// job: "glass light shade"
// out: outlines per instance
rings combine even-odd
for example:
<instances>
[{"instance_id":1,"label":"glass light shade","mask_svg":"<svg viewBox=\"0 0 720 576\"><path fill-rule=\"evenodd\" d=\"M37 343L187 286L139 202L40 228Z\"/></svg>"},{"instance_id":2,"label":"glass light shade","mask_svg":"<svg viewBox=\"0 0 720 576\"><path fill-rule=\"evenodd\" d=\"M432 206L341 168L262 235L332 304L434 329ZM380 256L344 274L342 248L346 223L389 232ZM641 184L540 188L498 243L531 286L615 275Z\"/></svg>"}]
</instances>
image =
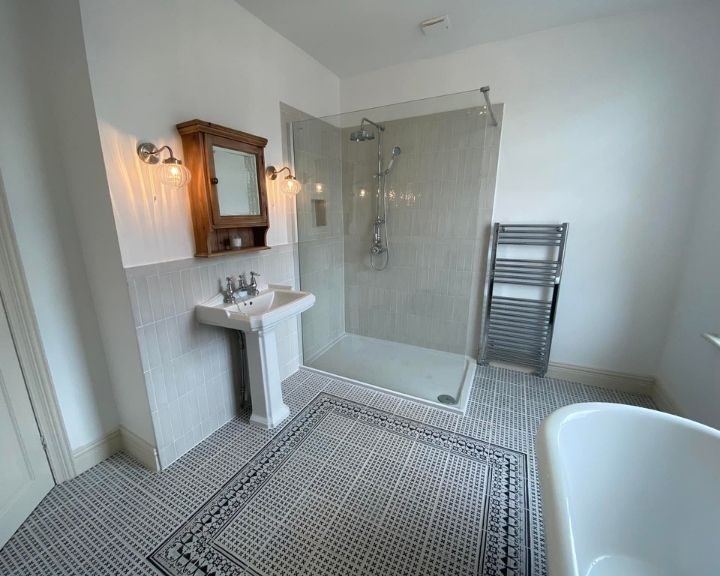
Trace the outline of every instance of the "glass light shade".
<instances>
[{"instance_id":1,"label":"glass light shade","mask_svg":"<svg viewBox=\"0 0 720 576\"><path fill-rule=\"evenodd\" d=\"M282 191L286 194L292 196L297 195L301 188L301 184L295 177L289 176L283 179L280 185Z\"/></svg>"},{"instance_id":2,"label":"glass light shade","mask_svg":"<svg viewBox=\"0 0 720 576\"><path fill-rule=\"evenodd\" d=\"M170 160L176 160L174 159L169 159L162 162L160 176L162 184L176 188L180 188L189 182L191 175L189 170L178 161L167 161Z\"/></svg>"}]
</instances>

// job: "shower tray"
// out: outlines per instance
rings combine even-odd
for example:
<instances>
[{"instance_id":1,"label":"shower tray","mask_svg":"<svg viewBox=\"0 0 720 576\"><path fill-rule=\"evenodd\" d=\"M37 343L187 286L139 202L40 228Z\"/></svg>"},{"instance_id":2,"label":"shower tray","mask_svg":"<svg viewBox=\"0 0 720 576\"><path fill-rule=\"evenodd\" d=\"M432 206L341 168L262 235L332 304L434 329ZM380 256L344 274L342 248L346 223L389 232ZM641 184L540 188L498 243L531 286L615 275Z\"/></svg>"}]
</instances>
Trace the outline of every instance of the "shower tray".
<instances>
[{"instance_id":1,"label":"shower tray","mask_svg":"<svg viewBox=\"0 0 720 576\"><path fill-rule=\"evenodd\" d=\"M307 369L342 379L352 383L460 414L465 413L476 367L476 361L470 357L406 344L346 333L304 364ZM442 401L439 397L450 397L456 402Z\"/></svg>"}]
</instances>

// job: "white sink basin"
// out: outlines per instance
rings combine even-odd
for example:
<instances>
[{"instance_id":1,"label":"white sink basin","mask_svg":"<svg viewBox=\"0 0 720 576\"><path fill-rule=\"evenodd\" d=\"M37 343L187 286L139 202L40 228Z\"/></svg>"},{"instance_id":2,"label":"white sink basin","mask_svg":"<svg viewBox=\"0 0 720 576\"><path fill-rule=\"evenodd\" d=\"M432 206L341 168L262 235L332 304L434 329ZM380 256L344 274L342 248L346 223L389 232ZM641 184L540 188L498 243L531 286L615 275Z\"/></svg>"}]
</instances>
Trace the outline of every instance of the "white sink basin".
<instances>
[{"instance_id":1,"label":"white sink basin","mask_svg":"<svg viewBox=\"0 0 720 576\"><path fill-rule=\"evenodd\" d=\"M195 308L197 320L202 323L236 330L241 340L245 343L252 408L251 422L267 428L275 428L290 415L289 407L283 402L277 345L276 326L282 321L298 315L315 304L315 297L312 293L292 290L289 286L270 285L262 288L257 296L234 303L224 303L222 293ZM238 333L244 332L244 337Z\"/></svg>"},{"instance_id":2,"label":"white sink basin","mask_svg":"<svg viewBox=\"0 0 720 576\"><path fill-rule=\"evenodd\" d=\"M246 300L235 303L224 303L222 293L204 303L196 306L196 316L199 322L247 332L271 329L279 322L297 315L313 306L316 297L308 292L296 291L287 286L270 285L256 296Z\"/></svg>"}]
</instances>

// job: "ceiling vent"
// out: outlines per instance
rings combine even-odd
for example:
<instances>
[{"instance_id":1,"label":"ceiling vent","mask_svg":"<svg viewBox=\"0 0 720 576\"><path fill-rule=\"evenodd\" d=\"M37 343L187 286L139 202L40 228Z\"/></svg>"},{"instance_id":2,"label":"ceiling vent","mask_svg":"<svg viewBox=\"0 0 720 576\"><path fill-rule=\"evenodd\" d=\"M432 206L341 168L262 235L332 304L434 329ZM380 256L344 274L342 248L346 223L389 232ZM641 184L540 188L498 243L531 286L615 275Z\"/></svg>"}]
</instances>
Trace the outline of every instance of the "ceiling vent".
<instances>
[{"instance_id":1,"label":"ceiling vent","mask_svg":"<svg viewBox=\"0 0 720 576\"><path fill-rule=\"evenodd\" d=\"M434 36L445 32L450 29L450 20L448 15L434 17L420 22L420 28L425 36Z\"/></svg>"}]
</instances>

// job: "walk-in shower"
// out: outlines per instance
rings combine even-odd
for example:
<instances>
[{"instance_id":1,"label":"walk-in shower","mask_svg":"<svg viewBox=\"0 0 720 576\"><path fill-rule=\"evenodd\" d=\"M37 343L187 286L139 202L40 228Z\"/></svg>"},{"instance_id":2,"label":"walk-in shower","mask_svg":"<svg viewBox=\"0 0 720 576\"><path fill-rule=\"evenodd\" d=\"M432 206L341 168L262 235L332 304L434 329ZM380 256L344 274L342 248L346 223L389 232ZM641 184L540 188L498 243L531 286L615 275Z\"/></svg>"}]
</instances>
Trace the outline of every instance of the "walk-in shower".
<instances>
[{"instance_id":1,"label":"walk-in shower","mask_svg":"<svg viewBox=\"0 0 720 576\"><path fill-rule=\"evenodd\" d=\"M375 217L373 225L372 241L370 248L370 263L372 268L377 271L385 270L389 263L390 255L390 248L387 233L387 203L386 184L396 159L401 153L401 149L397 146L393 147L388 165L384 169L383 146L383 134L385 127L366 118L362 118L360 128L350 133L350 142L360 143L375 140L375 133L368 129L366 125L371 125L378 130L377 139L377 171L373 176L377 182L375 208Z\"/></svg>"},{"instance_id":2,"label":"walk-in shower","mask_svg":"<svg viewBox=\"0 0 720 576\"><path fill-rule=\"evenodd\" d=\"M291 130L295 174L303 185L297 200L299 274L301 288L316 294L316 305L302 316L302 349L304 366L450 409L463 410L474 373L479 342L479 321L499 143L502 106L495 105L492 120L483 92L477 91L394 105L325 118L294 121Z\"/></svg>"}]
</instances>

